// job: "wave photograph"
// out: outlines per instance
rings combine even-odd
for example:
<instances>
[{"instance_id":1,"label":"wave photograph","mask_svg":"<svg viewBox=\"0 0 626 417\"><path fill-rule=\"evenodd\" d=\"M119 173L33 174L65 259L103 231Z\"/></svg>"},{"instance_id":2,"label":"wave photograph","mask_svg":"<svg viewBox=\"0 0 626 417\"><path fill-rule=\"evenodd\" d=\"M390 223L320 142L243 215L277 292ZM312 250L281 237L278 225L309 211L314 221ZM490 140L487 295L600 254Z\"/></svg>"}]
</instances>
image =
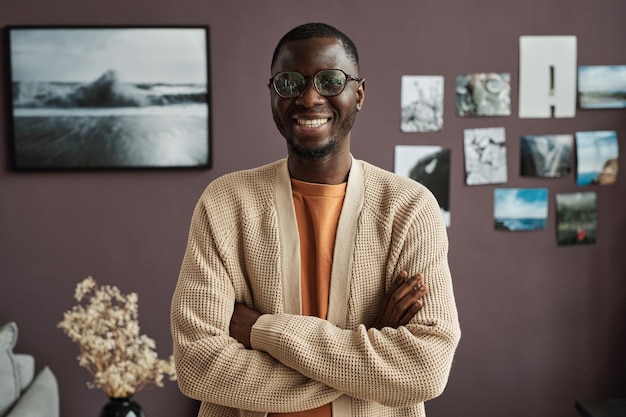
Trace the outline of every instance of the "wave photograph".
<instances>
[{"instance_id":1,"label":"wave photograph","mask_svg":"<svg viewBox=\"0 0 626 417\"><path fill-rule=\"evenodd\" d=\"M548 190L544 188L498 188L494 190L494 226L495 230L513 231L523 231L542 230L546 228L548 211Z\"/></svg>"},{"instance_id":2,"label":"wave photograph","mask_svg":"<svg viewBox=\"0 0 626 417\"><path fill-rule=\"evenodd\" d=\"M10 29L11 58L14 166L18 169L158 168L207 167L210 159L208 72L204 29ZM179 52L162 53L165 38L170 46L178 45ZM161 48L159 56L150 52ZM181 56L181 49L192 55ZM190 42L194 49L182 47ZM76 50L84 52L79 60ZM99 50L92 47L97 42ZM67 47L74 42L74 48ZM89 75L96 75L84 81Z\"/></svg>"}]
</instances>

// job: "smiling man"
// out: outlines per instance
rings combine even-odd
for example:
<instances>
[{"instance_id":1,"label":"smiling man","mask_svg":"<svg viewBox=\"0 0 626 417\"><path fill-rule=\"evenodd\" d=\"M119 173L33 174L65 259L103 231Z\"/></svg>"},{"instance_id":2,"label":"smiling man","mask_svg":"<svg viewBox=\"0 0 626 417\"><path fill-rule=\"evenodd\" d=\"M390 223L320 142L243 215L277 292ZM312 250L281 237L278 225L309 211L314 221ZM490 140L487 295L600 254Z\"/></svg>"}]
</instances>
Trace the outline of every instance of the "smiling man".
<instances>
[{"instance_id":1,"label":"smiling man","mask_svg":"<svg viewBox=\"0 0 626 417\"><path fill-rule=\"evenodd\" d=\"M356 114L362 107L365 95L365 81L352 74L358 74L358 65L355 60L349 58L341 42L333 38L311 38L289 42L282 45L272 64L273 77L270 81L270 87L274 90L272 96L272 113L278 129L287 141L290 158L290 170L296 169L302 163L325 160L330 157L333 163L343 160L337 169L346 175L349 170L350 162L350 132L356 118ZM307 89L308 79L312 79L314 88ZM316 54L314 61L305 57ZM345 175L339 182L345 181ZM312 74L305 78L304 74ZM312 171L309 167L304 171Z\"/></svg>"},{"instance_id":2,"label":"smiling man","mask_svg":"<svg viewBox=\"0 0 626 417\"><path fill-rule=\"evenodd\" d=\"M343 33L327 24L315 23L295 27L280 40L273 55L269 85L273 118L287 145L287 158L258 168L228 174L210 183L200 198L193 215L188 242L172 304L171 323L179 385L183 394L203 402L198 416L290 416L294 417L395 416L424 416L424 402L439 395L445 388L460 332L447 258L448 238L435 197L421 184L354 158L350 152L351 129L365 100L365 80L360 75L356 45Z\"/></svg>"}]
</instances>

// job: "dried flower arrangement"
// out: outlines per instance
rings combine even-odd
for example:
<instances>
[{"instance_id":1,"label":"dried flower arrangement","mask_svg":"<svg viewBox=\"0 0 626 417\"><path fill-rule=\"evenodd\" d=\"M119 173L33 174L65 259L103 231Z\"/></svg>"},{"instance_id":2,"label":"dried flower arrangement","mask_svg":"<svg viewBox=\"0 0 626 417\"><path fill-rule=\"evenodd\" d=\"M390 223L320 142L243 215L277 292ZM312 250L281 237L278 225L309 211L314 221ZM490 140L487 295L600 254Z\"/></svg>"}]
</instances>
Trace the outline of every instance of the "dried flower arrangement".
<instances>
[{"instance_id":1,"label":"dried flower arrangement","mask_svg":"<svg viewBox=\"0 0 626 417\"><path fill-rule=\"evenodd\" d=\"M87 277L76 286L74 297L80 303L64 313L64 318L58 325L70 339L79 345L80 353L78 357L79 365L87 369L93 376L93 381L87 383L89 388L101 388L110 398L120 398L129 397L150 384L163 387L164 374L171 380L177 379L172 355L166 360L161 360L154 351L155 343L153 339L139 334L138 315L138 297L136 293L122 294L117 287L108 285L98 286L96 281L91 277ZM79 304L86 299L86 306Z\"/></svg>"}]
</instances>

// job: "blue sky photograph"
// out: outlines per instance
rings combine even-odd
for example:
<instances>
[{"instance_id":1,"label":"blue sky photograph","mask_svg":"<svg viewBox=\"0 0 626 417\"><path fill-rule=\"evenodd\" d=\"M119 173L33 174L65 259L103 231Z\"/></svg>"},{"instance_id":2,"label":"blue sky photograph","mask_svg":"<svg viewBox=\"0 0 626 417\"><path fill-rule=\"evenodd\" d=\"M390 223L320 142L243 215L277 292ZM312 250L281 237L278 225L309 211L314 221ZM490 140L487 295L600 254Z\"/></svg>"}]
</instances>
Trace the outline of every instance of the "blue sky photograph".
<instances>
[{"instance_id":1,"label":"blue sky photograph","mask_svg":"<svg viewBox=\"0 0 626 417\"><path fill-rule=\"evenodd\" d=\"M494 217L496 230L520 231L541 230L546 228L548 212L548 190L545 188L500 188L494 190Z\"/></svg>"},{"instance_id":2,"label":"blue sky photograph","mask_svg":"<svg viewBox=\"0 0 626 417\"><path fill-rule=\"evenodd\" d=\"M548 207L547 199L549 191L545 188L499 188L494 191L494 209L496 218L529 218L538 219L547 217Z\"/></svg>"}]
</instances>

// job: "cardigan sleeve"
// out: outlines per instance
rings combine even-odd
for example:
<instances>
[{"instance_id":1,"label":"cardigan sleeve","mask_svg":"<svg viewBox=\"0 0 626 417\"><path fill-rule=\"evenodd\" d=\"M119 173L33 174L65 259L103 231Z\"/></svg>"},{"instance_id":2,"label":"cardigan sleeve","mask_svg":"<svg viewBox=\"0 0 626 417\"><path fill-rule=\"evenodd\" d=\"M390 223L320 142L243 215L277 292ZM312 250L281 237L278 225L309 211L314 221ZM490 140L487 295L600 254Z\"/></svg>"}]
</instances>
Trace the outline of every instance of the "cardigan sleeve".
<instances>
[{"instance_id":1,"label":"cardigan sleeve","mask_svg":"<svg viewBox=\"0 0 626 417\"><path fill-rule=\"evenodd\" d=\"M405 269L411 273L422 272L429 289L424 299L424 306L408 324L399 328L369 329L363 324L353 329L341 329L323 319L294 315L262 315L253 328L251 339L253 348L266 352L281 362L308 377L358 399L375 402L392 407L404 407L431 399L441 394L447 382L455 350L460 338L460 330L447 257L448 244L446 232L436 201L428 192L409 215L404 227L399 227L394 238L395 244L389 252L394 275L387 277L388 282L400 270ZM360 277L352 276L350 308L358 308L363 296L358 289ZM371 246L376 239L369 239ZM375 309L379 306L362 307Z\"/></svg>"},{"instance_id":2,"label":"cardigan sleeve","mask_svg":"<svg viewBox=\"0 0 626 417\"><path fill-rule=\"evenodd\" d=\"M342 394L324 384L306 377L296 370L284 365L264 352L246 349L229 335L229 326L235 302L246 302L251 305L251 297L245 285L232 280L223 260L225 249L215 242L228 240L227 231L221 229L219 239L208 221L207 208L200 202L194 212L187 246L171 307L171 327L179 388L186 396L202 401L232 408L268 412L291 412L317 407L332 401Z\"/></svg>"}]
</instances>

